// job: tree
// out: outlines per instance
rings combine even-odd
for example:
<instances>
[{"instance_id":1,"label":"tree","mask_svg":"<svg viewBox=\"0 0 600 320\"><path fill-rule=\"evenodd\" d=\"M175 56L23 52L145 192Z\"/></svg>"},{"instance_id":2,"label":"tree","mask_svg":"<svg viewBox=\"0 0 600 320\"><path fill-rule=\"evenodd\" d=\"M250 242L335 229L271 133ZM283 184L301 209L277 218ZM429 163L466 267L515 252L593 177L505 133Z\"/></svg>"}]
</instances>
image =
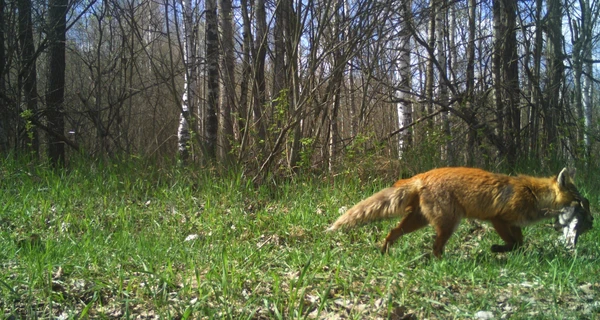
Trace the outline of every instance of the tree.
<instances>
[{"instance_id":1,"label":"tree","mask_svg":"<svg viewBox=\"0 0 600 320\"><path fill-rule=\"evenodd\" d=\"M444 45L447 37L447 15L449 6L445 0L437 0L436 4L435 21L435 36L437 55L437 60L439 63L439 72L444 75L447 75L448 67L447 47ZM450 122L449 113L446 111L441 113L442 130L445 135L447 141L443 147L442 154L445 158L447 165L451 166L454 164L453 155L454 154L450 129ZM437 99L445 108L449 102L448 83L446 82L447 76L440 76L438 79L438 88Z\"/></svg>"},{"instance_id":2,"label":"tree","mask_svg":"<svg viewBox=\"0 0 600 320\"><path fill-rule=\"evenodd\" d=\"M221 77L222 83L221 98L219 112L219 125L220 129L219 136L219 160L229 162L228 158L231 151L231 142L234 136L233 127L232 110L236 110L235 69L234 45L232 0L220 0L220 7L221 47L222 51L221 66Z\"/></svg>"},{"instance_id":3,"label":"tree","mask_svg":"<svg viewBox=\"0 0 600 320\"><path fill-rule=\"evenodd\" d=\"M265 64L267 49L267 28L265 0L256 0L254 6L255 18L256 20L255 25L256 33L254 41L253 60L253 81L252 92L254 100L252 105L253 117L253 126L257 133L257 142L262 145L260 147L265 153L266 135L262 109L265 104L266 99Z\"/></svg>"},{"instance_id":4,"label":"tree","mask_svg":"<svg viewBox=\"0 0 600 320\"><path fill-rule=\"evenodd\" d=\"M37 80L37 71L36 67L37 53L34 46L31 4L31 0L18 0L17 4L19 12L18 22L19 32L19 41L20 71L18 77L19 86L21 91L23 104L30 113L30 117L38 117L38 103ZM28 137L27 142L33 151L37 154L39 150L39 137L36 127L25 129L32 132L27 132Z\"/></svg>"},{"instance_id":5,"label":"tree","mask_svg":"<svg viewBox=\"0 0 600 320\"><path fill-rule=\"evenodd\" d=\"M473 106L472 102L474 98L475 88L475 50L476 42L475 44L476 32L476 12L477 4L476 0L468 0L468 37L466 63L466 76L465 93L464 98L461 102L465 107L466 112L471 113L471 117L472 115ZM467 145L465 155L465 161L468 166L473 166L475 161L474 162L475 149L474 149L477 139L477 131L472 126L468 126L467 137Z\"/></svg>"},{"instance_id":6,"label":"tree","mask_svg":"<svg viewBox=\"0 0 600 320\"><path fill-rule=\"evenodd\" d=\"M189 155L191 131L194 125L190 126L197 107L197 69L198 67L196 54L197 50L196 40L197 32L197 25L194 18L194 12L192 7L191 0L181 0L182 13L183 17L183 43L182 47L183 51L183 63L185 68L184 79L184 87L181 102L181 112L178 131L178 150L181 161L184 163L188 161Z\"/></svg>"},{"instance_id":7,"label":"tree","mask_svg":"<svg viewBox=\"0 0 600 320\"><path fill-rule=\"evenodd\" d=\"M217 148L219 93L219 55L218 32L217 5L216 0L207 0L205 3L205 9L206 25L205 29L206 37L205 49L207 76L207 91L206 110L204 122L205 124L205 144L204 148L206 160L212 161L216 159Z\"/></svg>"},{"instance_id":8,"label":"tree","mask_svg":"<svg viewBox=\"0 0 600 320\"><path fill-rule=\"evenodd\" d=\"M542 147L549 148L557 148L558 140L558 133L557 129L561 108L561 93L563 89L564 82L564 57L562 35L562 29L563 9L561 0L547 0L547 11L546 25L548 36L547 52L548 66L548 84L546 88L546 102L543 106L544 114L545 142Z\"/></svg>"},{"instance_id":9,"label":"tree","mask_svg":"<svg viewBox=\"0 0 600 320\"><path fill-rule=\"evenodd\" d=\"M516 0L494 0L493 4L494 22L494 61L493 65L494 71L494 102L496 106L498 123L499 137L505 141L506 153L502 156L506 158L510 166L514 167L520 147L520 112L518 104L519 100L519 94L518 61L516 41Z\"/></svg>"},{"instance_id":10,"label":"tree","mask_svg":"<svg viewBox=\"0 0 600 320\"><path fill-rule=\"evenodd\" d=\"M6 94L0 94L0 113L5 116L0 117L0 153L3 154L7 153L9 148L9 133L8 135L9 120L11 113L8 106ZM0 0L0 92L4 93L6 89L5 80L6 61L5 46L5 29L6 29L4 16L5 12L5 4L4 0Z\"/></svg>"},{"instance_id":11,"label":"tree","mask_svg":"<svg viewBox=\"0 0 600 320\"><path fill-rule=\"evenodd\" d=\"M48 7L48 67L49 65L46 95L46 112L49 131L48 138L48 156L51 164L57 167L65 164L65 149L64 139L60 139L64 134L65 125L64 118L64 111L65 69L66 65L65 54L66 28L66 16L68 8L68 0L49 0Z\"/></svg>"},{"instance_id":12,"label":"tree","mask_svg":"<svg viewBox=\"0 0 600 320\"><path fill-rule=\"evenodd\" d=\"M413 121L412 104L410 95L411 87L411 33L408 25L412 19L411 15L412 11L410 10L412 1L408 1L402 4L401 9L401 24L399 25L400 31L399 35L400 51L398 70L400 80L398 93L398 118L401 120L399 124L400 128L407 128ZM412 133L411 129L406 129L400 138L400 154L406 150L412 147L413 143L412 138Z\"/></svg>"}]
</instances>

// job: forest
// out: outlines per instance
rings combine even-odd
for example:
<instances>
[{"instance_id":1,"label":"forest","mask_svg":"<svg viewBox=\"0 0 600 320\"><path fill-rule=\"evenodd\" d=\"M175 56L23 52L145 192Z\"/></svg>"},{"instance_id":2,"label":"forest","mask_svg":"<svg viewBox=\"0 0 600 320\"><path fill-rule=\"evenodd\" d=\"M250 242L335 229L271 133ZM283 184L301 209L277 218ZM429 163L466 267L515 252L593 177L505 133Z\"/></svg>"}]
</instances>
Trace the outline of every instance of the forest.
<instances>
[{"instance_id":1,"label":"forest","mask_svg":"<svg viewBox=\"0 0 600 320\"><path fill-rule=\"evenodd\" d=\"M242 165L254 178L274 172L297 172L304 169L319 172L335 172L354 161L375 157L409 163L423 157L437 161L433 165L499 167L512 172L521 161L546 168L553 161L592 166L597 158L598 124L597 118L598 84L599 5L591 0L479 1L290 1L162 1L126 0L120 1L20 0L1 3L0 9L0 125L0 152L46 160L60 167L77 155L97 160L132 156L183 163Z\"/></svg>"}]
</instances>

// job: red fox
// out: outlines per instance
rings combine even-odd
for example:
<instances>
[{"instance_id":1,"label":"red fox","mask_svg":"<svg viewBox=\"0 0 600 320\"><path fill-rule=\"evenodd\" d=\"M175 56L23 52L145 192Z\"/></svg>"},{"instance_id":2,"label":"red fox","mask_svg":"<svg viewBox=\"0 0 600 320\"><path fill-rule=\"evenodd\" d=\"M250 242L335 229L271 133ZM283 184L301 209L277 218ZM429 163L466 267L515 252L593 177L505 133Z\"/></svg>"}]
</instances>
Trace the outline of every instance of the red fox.
<instances>
[{"instance_id":1,"label":"red fox","mask_svg":"<svg viewBox=\"0 0 600 320\"><path fill-rule=\"evenodd\" d=\"M509 252L523 245L522 227L537 221L559 216L564 210L575 207L581 212L583 198L572 181L572 174L565 168L556 177L540 178L523 175L513 176L491 173L478 168L449 167L436 169L407 178L399 180L391 187L382 190L358 203L335 221L328 231L333 231L343 226L351 227L372 221L404 216L398 225L389 232L381 248L382 253L387 253L390 246L400 237L431 224L437 233L433 247L433 255L440 259L444 251L444 246L463 218L489 221L505 243L501 245L497 243L491 247L491 252ZM588 210L582 210L592 219Z\"/></svg>"}]
</instances>

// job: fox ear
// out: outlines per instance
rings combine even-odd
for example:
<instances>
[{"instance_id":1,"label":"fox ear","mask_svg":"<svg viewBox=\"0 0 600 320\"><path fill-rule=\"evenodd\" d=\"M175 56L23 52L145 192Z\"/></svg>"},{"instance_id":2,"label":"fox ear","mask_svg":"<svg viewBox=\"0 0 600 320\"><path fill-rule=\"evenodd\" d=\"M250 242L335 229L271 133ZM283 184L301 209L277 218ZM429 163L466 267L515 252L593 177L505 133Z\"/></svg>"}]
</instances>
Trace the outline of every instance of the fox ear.
<instances>
[{"instance_id":1,"label":"fox ear","mask_svg":"<svg viewBox=\"0 0 600 320\"><path fill-rule=\"evenodd\" d=\"M570 170L566 168L563 168L559 174L557 178L557 183L558 181L559 186L564 187L569 183L572 183L572 180L575 174L575 169Z\"/></svg>"}]
</instances>

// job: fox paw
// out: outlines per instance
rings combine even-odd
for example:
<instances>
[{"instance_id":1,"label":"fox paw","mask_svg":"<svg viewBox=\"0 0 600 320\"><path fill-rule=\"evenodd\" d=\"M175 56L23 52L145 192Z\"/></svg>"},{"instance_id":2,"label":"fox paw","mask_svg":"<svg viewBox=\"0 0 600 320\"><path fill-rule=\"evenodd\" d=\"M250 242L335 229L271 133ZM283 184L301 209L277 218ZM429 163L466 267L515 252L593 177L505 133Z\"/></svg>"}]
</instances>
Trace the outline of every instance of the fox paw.
<instances>
[{"instance_id":1,"label":"fox paw","mask_svg":"<svg viewBox=\"0 0 600 320\"><path fill-rule=\"evenodd\" d=\"M385 255L389 253L389 244L388 242L384 242L384 243L381 248L381 250L380 250L382 255Z\"/></svg>"},{"instance_id":2,"label":"fox paw","mask_svg":"<svg viewBox=\"0 0 600 320\"><path fill-rule=\"evenodd\" d=\"M506 245L501 245L495 244L491 246L491 251L495 253L499 253L511 251L509 247L508 249Z\"/></svg>"}]
</instances>

